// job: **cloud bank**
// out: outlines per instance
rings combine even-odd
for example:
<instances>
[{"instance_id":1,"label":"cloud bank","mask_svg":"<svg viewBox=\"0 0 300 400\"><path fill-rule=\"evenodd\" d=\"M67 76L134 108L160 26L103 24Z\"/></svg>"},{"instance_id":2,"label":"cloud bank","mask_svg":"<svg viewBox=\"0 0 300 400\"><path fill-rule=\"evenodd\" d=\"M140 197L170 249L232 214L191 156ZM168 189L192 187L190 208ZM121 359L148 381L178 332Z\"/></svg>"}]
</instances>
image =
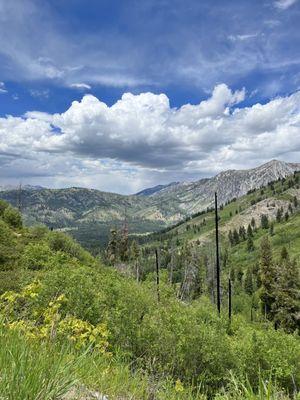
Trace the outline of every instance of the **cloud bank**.
<instances>
[{"instance_id":1,"label":"cloud bank","mask_svg":"<svg viewBox=\"0 0 300 400\"><path fill-rule=\"evenodd\" d=\"M8 116L0 119L0 181L15 181L20 180L54 187L75 185L95 187L107 190L130 193L152 184L190 178L199 178L213 174L228 168L246 168L276 158L292 161L300 161L300 91L285 97L278 97L264 104L257 104L247 107L240 107L246 96L245 89L233 91L226 84L219 84L214 89L210 97L196 105L186 104L179 108L172 108L166 94L143 93L136 95L129 93L124 93L121 99L110 107L93 95L84 95L81 101L74 101L68 110L60 114L50 114L38 112L28 112L22 117Z\"/></svg>"}]
</instances>

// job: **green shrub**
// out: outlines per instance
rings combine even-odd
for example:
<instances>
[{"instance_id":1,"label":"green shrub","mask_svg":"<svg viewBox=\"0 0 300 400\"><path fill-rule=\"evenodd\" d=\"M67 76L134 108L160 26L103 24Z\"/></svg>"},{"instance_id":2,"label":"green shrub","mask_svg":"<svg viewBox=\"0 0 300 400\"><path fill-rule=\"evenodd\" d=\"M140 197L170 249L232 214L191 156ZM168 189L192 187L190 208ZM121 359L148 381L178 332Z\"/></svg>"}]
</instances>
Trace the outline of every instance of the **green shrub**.
<instances>
[{"instance_id":1,"label":"green shrub","mask_svg":"<svg viewBox=\"0 0 300 400\"><path fill-rule=\"evenodd\" d=\"M47 239L51 250L64 252L69 255L76 258L81 261L88 264L94 263L94 258L69 236L61 232L49 232Z\"/></svg>"},{"instance_id":2,"label":"green shrub","mask_svg":"<svg viewBox=\"0 0 300 400\"><path fill-rule=\"evenodd\" d=\"M46 243L29 243L24 249L21 257L20 262L23 267L27 269L38 270L45 269L50 266L50 261L52 257L53 259L54 254Z\"/></svg>"},{"instance_id":3,"label":"green shrub","mask_svg":"<svg viewBox=\"0 0 300 400\"><path fill-rule=\"evenodd\" d=\"M10 206L9 206L4 210L3 215L3 220L9 225L14 228L22 228L22 218L20 213L14 208Z\"/></svg>"},{"instance_id":4,"label":"green shrub","mask_svg":"<svg viewBox=\"0 0 300 400\"><path fill-rule=\"evenodd\" d=\"M7 225L5 222L0 219L0 269L2 270L11 268L16 258L17 254L17 250L16 245L17 247L16 239L11 230Z\"/></svg>"},{"instance_id":5,"label":"green shrub","mask_svg":"<svg viewBox=\"0 0 300 400\"><path fill-rule=\"evenodd\" d=\"M3 200L1 198L0 200L0 216L3 216L3 214L5 210L5 209L9 207L9 204Z\"/></svg>"}]
</instances>

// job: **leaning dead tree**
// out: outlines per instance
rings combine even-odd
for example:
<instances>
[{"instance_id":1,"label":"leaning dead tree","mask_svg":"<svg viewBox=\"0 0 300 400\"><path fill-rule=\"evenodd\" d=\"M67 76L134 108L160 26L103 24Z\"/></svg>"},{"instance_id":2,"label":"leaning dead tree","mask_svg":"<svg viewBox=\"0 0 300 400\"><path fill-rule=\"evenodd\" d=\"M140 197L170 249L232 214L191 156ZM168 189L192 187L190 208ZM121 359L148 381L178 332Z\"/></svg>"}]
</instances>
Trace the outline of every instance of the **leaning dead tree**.
<instances>
[{"instance_id":1,"label":"leaning dead tree","mask_svg":"<svg viewBox=\"0 0 300 400\"><path fill-rule=\"evenodd\" d=\"M220 315L221 307L221 301L220 282L220 269L219 248L219 238L218 225L219 221L218 212L218 207L217 192L215 192L215 228L216 248L216 277L217 297L217 306L218 312Z\"/></svg>"}]
</instances>

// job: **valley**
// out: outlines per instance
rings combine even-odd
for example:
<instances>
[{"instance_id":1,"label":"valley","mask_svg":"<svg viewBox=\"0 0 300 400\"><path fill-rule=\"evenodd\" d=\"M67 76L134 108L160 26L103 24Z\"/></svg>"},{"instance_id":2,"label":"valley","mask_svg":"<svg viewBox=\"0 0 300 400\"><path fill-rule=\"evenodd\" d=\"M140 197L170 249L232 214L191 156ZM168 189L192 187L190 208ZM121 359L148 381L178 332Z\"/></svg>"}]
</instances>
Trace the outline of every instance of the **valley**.
<instances>
[{"instance_id":1,"label":"valley","mask_svg":"<svg viewBox=\"0 0 300 400\"><path fill-rule=\"evenodd\" d=\"M25 224L27 225L44 224L50 228L67 231L75 237L81 244L95 252L106 245L110 229L114 227L120 229L126 221L130 234L144 234L153 232L163 229L212 206L214 191L218 192L220 204L224 204L231 199L243 196L249 191L266 185L272 181L289 176L295 171L300 169L300 164L294 164L273 160L268 163L250 170L231 170L223 172L212 178L191 182L173 183L169 185L162 185L153 189L147 189L140 194L127 196L90 189L78 188L59 189L29 188L24 187L20 193L18 189L0 191L0 197L17 207L20 201Z\"/></svg>"}]
</instances>

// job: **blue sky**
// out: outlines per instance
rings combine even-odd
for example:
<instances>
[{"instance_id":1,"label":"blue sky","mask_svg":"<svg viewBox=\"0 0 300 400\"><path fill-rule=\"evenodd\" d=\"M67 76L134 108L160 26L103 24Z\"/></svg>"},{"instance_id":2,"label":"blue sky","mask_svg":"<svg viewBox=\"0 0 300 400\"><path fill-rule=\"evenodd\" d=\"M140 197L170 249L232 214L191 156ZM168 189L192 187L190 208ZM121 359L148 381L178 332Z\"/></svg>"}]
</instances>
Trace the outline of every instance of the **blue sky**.
<instances>
[{"instance_id":1,"label":"blue sky","mask_svg":"<svg viewBox=\"0 0 300 400\"><path fill-rule=\"evenodd\" d=\"M210 135L208 128L220 120L238 109L249 109L257 104L270 106L275 99L289 99L300 89L300 2L296 0L225 1L163 0L158 1L54 0L0 0L0 116L2 120L2 164L6 169L1 178L3 182L25 180L34 183L39 180L48 185L59 186L83 183L108 190L124 192L139 189L145 185L166 182L173 178L192 179L212 174L228 167L242 167L245 159L240 146L240 162L237 153L223 163L225 147L232 152L237 140L222 140L213 147L193 142L195 135ZM193 128L194 136L187 135L184 143L180 143L188 157L179 152L178 138L174 139L178 145L165 165L154 156L153 148L162 143L160 151L164 153L163 144L174 124L160 131L160 141L149 143L149 136L158 129L152 127L146 141L135 124L124 126L119 120L119 114L115 115L108 130L104 130L102 118L94 135L102 138L93 147L93 152L89 145L93 140L76 131L72 122L66 127L55 115L63 116L76 99L82 105L82 99L88 94L110 107L120 100L125 92L137 96L143 93L168 96L168 115L186 105L198 105L212 97L213 89L223 84L233 93L244 91L237 101L229 99L227 91L222 92L226 98L220 115L214 115L208 126L197 120ZM36 178L32 172L46 153L52 166L62 155L62 144L55 143L51 149L36 147L38 134L27 126L31 124L49 124L46 134L40 126L40 137L61 135L69 141L64 150L69 155L62 161L71 163L77 172L68 179L60 176L66 176L66 171L51 168ZM265 153L251 155L247 149L246 166L252 166L273 156L293 161L299 160L297 151ZM114 179L104 173L94 182L98 166L92 172L81 163L111 163L110 171L115 171ZM108 146L106 142L118 120L118 135L122 136L122 129L136 129L133 139L124 133L127 141L121 144L119 139ZM21 167L18 140L31 148ZM137 153L143 151L148 154L144 159L127 148L138 142ZM13 145L7 138L16 129L20 136ZM218 161L214 168L208 166L213 150ZM76 137L81 137L82 150L70 143ZM151 97L149 112L160 102ZM88 126L82 127L81 131L90 129L96 121L88 119ZM180 119L182 133L191 127ZM20 117L28 125L16 128ZM35 167L29 165L28 159L36 159ZM17 159L8 158L7 153L17 154ZM85 102L86 107L95 106L95 102ZM87 107L86 112L89 117L94 113ZM279 121L273 132L278 129L284 121ZM11 123L7 129L8 118L15 118ZM137 102L131 103L128 107L137 107ZM174 162L177 155L178 159L177 171ZM264 135L268 130L255 133ZM57 122L58 126L53 125L53 117ZM199 111L194 108L193 117ZM81 173L80 182L75 179ZM165 117L162 124L167 124ZM34 140L27 140L30 135Z\"/></svg>"}]
</instances>

